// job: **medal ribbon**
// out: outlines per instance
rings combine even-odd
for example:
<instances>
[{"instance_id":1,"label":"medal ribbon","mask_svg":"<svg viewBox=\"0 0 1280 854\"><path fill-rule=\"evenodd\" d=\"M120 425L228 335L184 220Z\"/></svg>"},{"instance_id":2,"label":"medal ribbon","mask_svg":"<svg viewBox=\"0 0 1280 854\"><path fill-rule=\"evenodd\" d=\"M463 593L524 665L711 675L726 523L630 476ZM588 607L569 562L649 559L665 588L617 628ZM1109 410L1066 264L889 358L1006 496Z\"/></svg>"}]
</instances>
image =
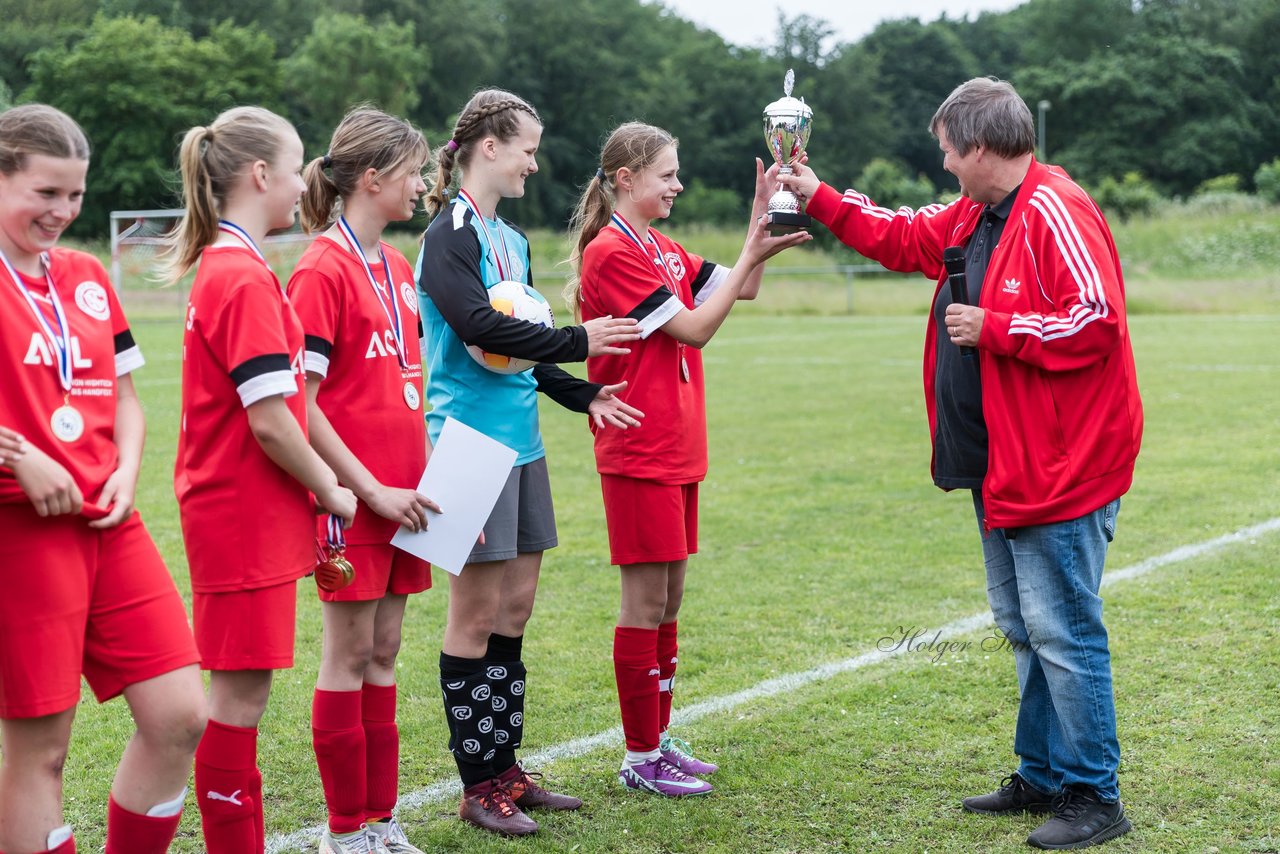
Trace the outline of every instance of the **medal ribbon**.
<instances>
[{"instance_id":1,"label":"medal ribbon","mask_svg":"<svg viewBox=\"0 0 1280 854\"><path fill-rule=\"evenodd\" d=\"M42 253L40 257L59 333L55 334L43 312L38 307L33 296L5 254L0 249L0 261L16 286L22 294L56 356L60 384L66 395L71 391L73 372L73 363L70 342L70 331L68 322L50 272L51 262L47 254Z\"/></svg>"},{"instance_id":2,"label":"medal ribbon","mask_svg":"<svg viewBox=\"0 0 1280 854\"><path fill-rule=\"evenodd\" d=\"M346 547L344 531L344 524L341 518L335 514L329 514L327 522L327 543L330 548L337 551L342 551Z\"/></svg>"},{"instance_id":3,"label":"medal ribbon","mask_svg":"<svg viewBox=\"0 0 1280 854\"><path fill-rule=\"evenodd\" d=\"M255 242L243 228L225 219L220 219L218 225L220 231L230 234L238 239L243 243L261 260L263 264L268 266L264 255Z\"/></svg>"},{"instance_id":4,"label":"medal ribbon","mask_svg":"<svg viewBox=\"0 0 1280 854\"><path fill-rule=\"evenodd\" d=\"M654 240L650 239L649 243L658 251L656 261L633 227L616 212L611 215L611 223L629 239L652 261L661 266L665 275L668 287L672 293L679 298L679 294L675 278L667 264L661 249Z\"/></svg>"},{"instance_id":5,"label":"medal ribbon","mask_svg":"<svg viewBox=\"0 0 1280 854\"><path fill-rule=\"evenodd\" d=\"M499 278L504 281L508 280L506 270L512 268L504 233L501 228L497 229L501 241L503 258L499 258L485 219L471 195L466 191L460 188L458 192L457 201L467 206L480 222L490 249L493 253L496 264L498 268ZM504 258L507 262L504 270L503 262Z\"/></svg>"},{"instance_id":6,"label":"medal ribbon","mask_svg":"<svg viewBox=\"0 0 1280 854\"><path fill-rule=\"evenodd\" d=\"M337 222L339 230L348 243L352 252L360 262L391 326L397 350L397 356L401 369L407 371L409 366L405 352L404 336L399 305L386 257L380 245L378 250L380 259L386 276L386 287L392 307L388 308L382 289L375 276L353 231L342 215Z\"/></svg>"},{"instance_id":7,"label":"medal ribbon","mask_svg":"<svg viewBox=\"0 0 1280 854\"><path fill-rule=\"evenodd\" d=\"M636 245L647 258L654 260L638 234L630 224L615 211L611 216L611 224ZM671 272L665 260L661 247L657 245L656 240L650 240L657 252L657 258L655 263L661 266L666 277L668 289L676 299L680 300L675 278ZM681 377L685 382L689 382L688 368L684 349L686 345L682 342L677 342L677 351L680 357ZM648 228L645 235L648 236Z\"/></svg>"}]
</instances>

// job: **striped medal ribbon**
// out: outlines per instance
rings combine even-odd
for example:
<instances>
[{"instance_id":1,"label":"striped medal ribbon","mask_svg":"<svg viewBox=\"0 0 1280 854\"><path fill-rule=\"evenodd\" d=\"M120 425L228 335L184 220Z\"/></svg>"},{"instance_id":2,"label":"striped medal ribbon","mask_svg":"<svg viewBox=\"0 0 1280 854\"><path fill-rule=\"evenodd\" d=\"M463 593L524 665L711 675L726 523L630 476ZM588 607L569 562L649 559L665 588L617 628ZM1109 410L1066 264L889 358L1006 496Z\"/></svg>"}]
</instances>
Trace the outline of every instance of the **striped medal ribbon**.
<instances>
[{"instance_id":1,"label":"striped medal ribbon","mask_svg":"<svg viewBox=\"0 0 1280 854\"><path fill-rule=\"evenodd\" d=\"M74 357L69 324L51 273L51 260L47 253L41 253L40 258L58 329L56 333L36 303L35 299L3 251L0 249L0 259L7 273L24 298L51 348L51 352L55 359L60 385L63 391L63 405L54 410L50 418L50 427L55 437L66 443L74 442L83 435L85 424L82 414L70 405L69 398L72 386Z\"/></svg>"}]
</instances>

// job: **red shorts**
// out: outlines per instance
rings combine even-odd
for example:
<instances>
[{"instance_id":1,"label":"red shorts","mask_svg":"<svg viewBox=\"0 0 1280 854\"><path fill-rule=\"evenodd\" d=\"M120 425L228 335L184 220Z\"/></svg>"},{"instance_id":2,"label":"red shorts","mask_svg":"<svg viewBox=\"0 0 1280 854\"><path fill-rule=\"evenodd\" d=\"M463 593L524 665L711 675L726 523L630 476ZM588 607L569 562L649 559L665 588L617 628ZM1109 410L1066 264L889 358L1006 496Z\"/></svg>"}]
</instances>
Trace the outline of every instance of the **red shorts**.
<instances>
[{"instance_id":1,"label":"red shorts","mask_svg":"<svg viewBox=\"0 0 1280 854\"><path fill-rule=\"evenodd\" d=\"M421 592L431 588L430 563L388 544L355 544L346 546L345 556L355 571L354 581L342 590L332 593L316 588L321 601L332 602L367 601L380 599L389 594L407 595Z\"/></svg>"},{"instance_id":2,"label":"red shorts","mask_svg":"<svg viewBox=\"0 0 1280 854\"><path fill-rule=\"evenodd\" d=\"M288 581L277 585L247 590L193 594L193 619L201 666L205 670L271 670L292 668L293 664L296 622L297 581Z\"/></svg>"},{"instance_id":3,"label":"red shorts","mask_svg":"<svg viewBox=\"0 0 1280 854\"><path fill-rule=\"evenodd\" d=\"M641 563L657 563L683 560L697 551L698 483L672 485L612 475L601 475L602 488L612 563L620 566Z\"/></svg>"},{"instance_id":4,"label":"red shorts","mask_svg":"<svg viewBox=\"0 0 1280 854\"><path fill-rule=\"evenodd\" d=\"M91 529L83 516L39 517L29 504L0 504L0 718L31 718L62 712L78 703L82 673L101 703L120 694L129 686L198 662L199 658L179 593L138 513L111 529Z\"/></svg>"}]
</instances>

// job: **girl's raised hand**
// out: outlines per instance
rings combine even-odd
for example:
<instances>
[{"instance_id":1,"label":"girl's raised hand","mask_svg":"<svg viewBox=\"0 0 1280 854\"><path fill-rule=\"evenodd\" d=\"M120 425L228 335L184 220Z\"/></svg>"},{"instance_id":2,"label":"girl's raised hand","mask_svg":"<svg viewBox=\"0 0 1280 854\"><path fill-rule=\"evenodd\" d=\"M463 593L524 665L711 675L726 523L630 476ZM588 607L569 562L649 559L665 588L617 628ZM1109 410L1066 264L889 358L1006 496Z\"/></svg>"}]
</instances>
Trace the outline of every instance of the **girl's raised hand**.
<instances>
[{"instance_id":1,"label":"girl's raised hand","mask_svg":"<svg viewBox=\"0 0 1280 854\"><path fill-rule=\"evenodd\" d=\"M581 325L587 330L588 342L588 356L609 355L625 355L630 353L629 349L618 345L626 342L639 340L641 336L635 318L614 318L610 315L587 321Z\"/></svg>"},{"instance_id":2,"label":"girl's raised hand","mask_svg":"<svg viewBox=\"0 0 1280 854\"><path fill-rule=\"evenodd\" d=\"M751 266L755 266L785 250L812 240L812 235L807 230L773 236L767 230L766 216L759 215L743 246L740 262L744 262Z\"/></svg>"},{"instance_id":3,"label":"girl's raised hand","mask_svg":"<svg viewBox=\"0 0 1280 854\"><path fill-rule=\"evenodd\" d=\"M753 202L753 213L758 215L766 210L770 198L780 187L777 178L779 167L777 163L773 163L766 171L761 158L756 158L756 184Z\"/></svg>"}]
</instances>

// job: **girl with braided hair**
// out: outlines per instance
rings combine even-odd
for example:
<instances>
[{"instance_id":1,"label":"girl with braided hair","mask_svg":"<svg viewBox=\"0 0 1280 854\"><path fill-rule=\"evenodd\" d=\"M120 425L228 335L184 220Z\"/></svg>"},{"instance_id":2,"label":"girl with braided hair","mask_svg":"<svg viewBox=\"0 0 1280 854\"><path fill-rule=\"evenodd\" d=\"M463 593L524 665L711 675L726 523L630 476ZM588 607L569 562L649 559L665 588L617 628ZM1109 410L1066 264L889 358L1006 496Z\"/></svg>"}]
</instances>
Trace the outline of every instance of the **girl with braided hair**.
<instances>
[{"instance_id":1,"label":"girl with braided hair","mask_svg":"<svg viewBox=\"0 0 1280 854\"><path fill-rule=\"evenodd\" d=\"M504 315L491 306L486 290L505 280L531 285L529 244L520 229L495 215L500 199L523 197L527 177L537 171L535 156L543 129L537 113L528 103L507 91L485 90L474 95L461 112L450 140L437 151L438 175L425 203L434 218L425 235L416 271L428 366L428 433L434 442L450 416L518 451L517 461L477 544L460 575L451 576L448 614L440 662L442 691L452 750L464 788L459 812L463 820L490 831L513 836L534 833L539 826L522 811L529 808L578 809L580 799L543 790L515 759L523 732L525 673L521 652L524 629L532 611L543 551L558 544L543 444L539 433L536 393L541 391L568 409L589 413L598 429L635 427L643 414L615 397L627 384L598 385L576 379L551 364L605 354L626 355L625 344L637 338L634 320L602 317L581 326L551 329ZM499 374L482 367L466 352L468 343L488 351L540 363L524 374ZM463 175L451 205L447 195L455 170Z\"/></svg>"}]
</instances>

